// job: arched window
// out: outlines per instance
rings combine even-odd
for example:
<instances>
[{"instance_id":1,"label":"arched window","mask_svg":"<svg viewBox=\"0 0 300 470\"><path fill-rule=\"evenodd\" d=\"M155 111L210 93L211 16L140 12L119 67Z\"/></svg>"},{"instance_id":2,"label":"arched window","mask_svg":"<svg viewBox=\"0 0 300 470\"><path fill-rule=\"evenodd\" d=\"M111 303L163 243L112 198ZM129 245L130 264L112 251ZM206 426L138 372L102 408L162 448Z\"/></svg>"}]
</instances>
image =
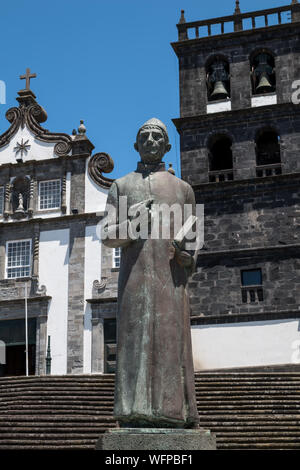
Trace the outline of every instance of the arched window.
<instances>
[{"instance_id":1,"label":"arched window","mask_svg":"<svg viewBox=\"0 0 300 470\"><path fill-rule=\"evenodd\" d=\"M233 169L232 146L232 142L230 138L224 134L220 136L215 136L211 141L209 145L209 181L212 182L228 181L233 180Z\"/></svg>"},{"instance_id":2,"label":"arched window","mask_svg":"<svg viewBox=\"0 0 300 470\"><path fill-rule=\"evenodd\" d=\"M229 63L225 59L216 57L209 61L206 68L207 86L207 95L209 101L224 100L230 98L230 82Z\"/></svg>"},{"instance_id":3,"label":"arched window","mask_svg":"<svg viewBox=\"0 0 300 470\"><path fill-rule=\"evenodd\" d=\"M256 172L258 177L268 176L281 174L281 167L280 144L280 137L276 131L268 129L259 133L256 139L256 160L257 168Z\"/></svg>"},{"instance_id":4,"label":"arched window","mask_svg":"<svg viewBox=\"0 0 300 470\"><path fill-rule=\"evenodd\" d=\"M275 62L273 56L268 52L262 51L255 54L250 60L251 72L252 90L253 94L257 95L275 92L276 88Z\"/></svg>"}]
</instances>

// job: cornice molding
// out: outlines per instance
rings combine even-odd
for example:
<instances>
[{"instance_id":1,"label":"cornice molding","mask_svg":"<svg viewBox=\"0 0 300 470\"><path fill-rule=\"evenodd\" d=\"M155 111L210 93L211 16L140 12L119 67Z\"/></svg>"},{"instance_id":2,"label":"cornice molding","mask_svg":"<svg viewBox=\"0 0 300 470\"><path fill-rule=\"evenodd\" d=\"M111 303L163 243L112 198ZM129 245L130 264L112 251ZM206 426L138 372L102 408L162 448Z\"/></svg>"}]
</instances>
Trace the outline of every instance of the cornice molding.
<instances>
[{"instance_id":1,"label":"cornice molding","mask_svg":"<svg viewBox=\"0 0 300 470\"><path fill-rule=\"evenodd\" d=\"M250 121L257 122L262 121L262 122L281 119L285 118L289 119L293 116L296 116L300 111L300 106L289 102L285 103L279 103L275 105L269 105L257 107L249 107L214 113L187 116L171 119L179 133L182 130L197 130L203 128L207 130L208 126L213 126L214 130L217 126L224 127L224 120L225 118L227 127L236 126L237 121L241 127L243 119L248 122Z\"/></svg>"}]
</instances>

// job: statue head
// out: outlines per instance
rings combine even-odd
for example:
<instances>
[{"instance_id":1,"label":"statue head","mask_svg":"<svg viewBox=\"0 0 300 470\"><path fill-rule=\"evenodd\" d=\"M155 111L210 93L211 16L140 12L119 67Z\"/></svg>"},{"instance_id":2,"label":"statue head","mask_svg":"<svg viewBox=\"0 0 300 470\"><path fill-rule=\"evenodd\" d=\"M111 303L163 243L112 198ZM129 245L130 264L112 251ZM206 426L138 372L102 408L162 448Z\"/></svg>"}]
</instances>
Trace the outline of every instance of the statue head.
<instances>
[{"instance_id":1,"label":"statue head","mask_svg":"<svg viewBox=\"0 0 300 470\"><path fill-rule=\"evenodd\" d=\"M134 148L139 152L142 162L147 163L159 163L162 159L165 154L171 149L171 145L169 144L169 140L166 126L159 120L154 117L143 124L139 130L137 135L135 145L134 143Z\"/></svg>"}]
</instances>

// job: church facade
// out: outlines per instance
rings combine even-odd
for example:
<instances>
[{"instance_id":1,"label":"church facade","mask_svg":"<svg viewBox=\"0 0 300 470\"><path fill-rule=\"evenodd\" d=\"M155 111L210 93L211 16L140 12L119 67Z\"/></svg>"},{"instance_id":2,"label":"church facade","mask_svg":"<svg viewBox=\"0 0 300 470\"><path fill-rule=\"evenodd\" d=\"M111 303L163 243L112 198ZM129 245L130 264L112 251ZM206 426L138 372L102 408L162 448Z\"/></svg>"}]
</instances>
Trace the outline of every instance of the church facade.
<instances>
[{"instance_id":1,"label":"church facade","mask_svg":"<svg viewBox=\"0 0 300 470\"><path fill-rule=\"evenodd\" d=\"M99 352L103 349L104 319L97 317L98 305L95 301L100 287L102 257L111 270L113 263L112 250L101 251L101 245L98 235L97 225L103 214L110 180L102 175L102 170L108 172L114 167L110 157L104 153L92 154L94 147L87 137L83 121L72 135L51 132L41 127L47 118L46 112L37 102L34 93L30 90L29 81L33 77L28 69L26 76L26 88L18 93L19 106L9 109L5 115L11 126L0 137L0 336L6 347L6 363L0 366L0 375L25 375L25 309L28 315L28 338L29 374L78 374L104 370L104 356ZM93 356L92 351L97 351L97 357Z\"/></svg>"}]
</instances>

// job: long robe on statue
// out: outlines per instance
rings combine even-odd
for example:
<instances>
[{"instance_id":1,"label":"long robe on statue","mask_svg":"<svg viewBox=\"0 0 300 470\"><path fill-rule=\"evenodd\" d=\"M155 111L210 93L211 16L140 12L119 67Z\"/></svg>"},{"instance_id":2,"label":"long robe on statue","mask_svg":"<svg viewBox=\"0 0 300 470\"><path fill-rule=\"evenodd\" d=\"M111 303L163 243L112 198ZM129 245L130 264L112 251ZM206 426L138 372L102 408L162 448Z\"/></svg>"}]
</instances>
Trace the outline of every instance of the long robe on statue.
<instances>
[{"instance_id":1,"label":"long robe on statue","mask_svg":"<svg viewBox=\"0 0 300 470\"><path fill-rule=\"evenodd\" d=\"M115 238L102 240L107 247L122 247L118 291L117 342L117 359L115 383L115 400L114 415L121 425L135 426L180 427L195 427L199 420L196 405L190 323L190 314L187 290L188 270L178 264L175 258L170 259L169 253L173 238L172 225L170 239L156 239L136 240ZM163 162L150 169L143 162L139 162L137 170L115 181L110 188L107 203L118 210L120 196L126 196L128 207L147 199L153 199L153 204L179 204L183 208L184 204L192 204L195 208L195 198L191 186L167 171ZM107 233L120 231L119 220L110 220L107 225ZM122 223L129 224L128 220Z\"/></svg>"}]
</instances>

